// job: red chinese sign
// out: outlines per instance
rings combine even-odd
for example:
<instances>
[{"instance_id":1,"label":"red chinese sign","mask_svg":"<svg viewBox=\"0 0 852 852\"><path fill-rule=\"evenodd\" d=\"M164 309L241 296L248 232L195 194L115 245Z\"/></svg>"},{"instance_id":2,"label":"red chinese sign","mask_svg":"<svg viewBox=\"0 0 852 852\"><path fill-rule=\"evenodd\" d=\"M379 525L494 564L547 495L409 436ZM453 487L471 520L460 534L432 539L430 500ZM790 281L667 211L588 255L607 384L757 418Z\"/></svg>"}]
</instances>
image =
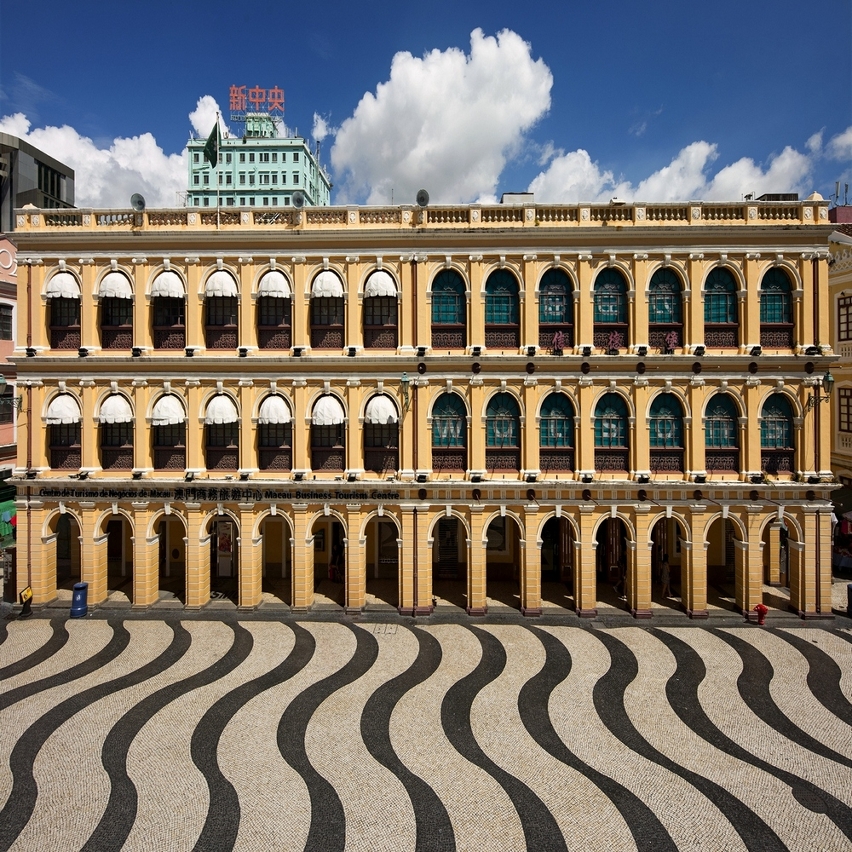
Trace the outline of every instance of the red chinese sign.
<instances>
[{"instance_id":1,"label":"red chinese sign","mask_svg":"<svg viewBox=\"0 0 852 852\"><path fill-rule=\"evenodd\" d=\"M267 89L256 86L252 87L232 85L230 89L230 109L232 113L249 111L256 112L265 111L269 113L277 112L282 115L284 111L284 91L277 86Z\"/></svg>"}]
</instances>

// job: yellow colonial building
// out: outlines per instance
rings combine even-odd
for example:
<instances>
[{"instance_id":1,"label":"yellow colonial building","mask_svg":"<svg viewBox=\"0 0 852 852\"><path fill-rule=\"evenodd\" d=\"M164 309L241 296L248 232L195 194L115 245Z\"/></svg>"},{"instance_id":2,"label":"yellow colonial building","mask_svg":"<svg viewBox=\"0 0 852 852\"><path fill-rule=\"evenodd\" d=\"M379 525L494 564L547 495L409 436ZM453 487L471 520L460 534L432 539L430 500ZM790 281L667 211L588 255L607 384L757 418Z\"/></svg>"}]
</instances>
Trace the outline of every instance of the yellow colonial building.
<instances>
[{"instance_id":1,"label":"yellow colonial building","mask_svg":"<svg viewBox=\"0 0 852 852\"><path fill-rule=\"evenodd\" d=\"M834 360L830 340L827 203L815 197L802 202L350 207L295 210L16 211L19 248L18 383L23 397L18 446L18 585L32 585L35 604L48 604L78 579L89 583L89 604L104 603L120 590L135 608L169 603L195 609L219 599L247 609L273 602L297 612L334 599L352 613L383 601L408 614L425 614L445 600L478 615L499 600L534 616L549 602L591 617L606 597L647 618L668 579L688 616L706 616L709 597L726 594L749 616L768 585L787 587L791 608L805 616L831 615L831 419L821 406L823 377Z\"/></svg>"}]
</instances>

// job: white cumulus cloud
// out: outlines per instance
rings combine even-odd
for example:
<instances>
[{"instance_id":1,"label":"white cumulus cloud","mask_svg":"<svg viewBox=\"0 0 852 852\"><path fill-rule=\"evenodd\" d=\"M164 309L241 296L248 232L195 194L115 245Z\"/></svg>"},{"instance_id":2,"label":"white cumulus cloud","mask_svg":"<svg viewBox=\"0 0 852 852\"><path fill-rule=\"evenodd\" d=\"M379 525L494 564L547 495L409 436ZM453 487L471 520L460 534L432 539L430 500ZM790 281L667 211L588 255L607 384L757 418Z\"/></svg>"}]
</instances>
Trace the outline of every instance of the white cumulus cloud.
<instances>
[{"instance_id":1,"label":"white cumulus cloud","mask_svg":"<svg viewBox=\"0 0 852 852\"><path fill-rule=\"evenodd\" d=\"M470 54L456 48L434 50L419 59L404 51L393 56L389 80L378 85L375 94L366 92L354 112L339 128L330 157L340 185L338 201L365 200L369 203L383 203L414 199L417 189L426 188L434 201L463 202L494 194L506 161L519 152L527 131L548 111L553 77L544 61L532 59L530 45L514 32L505 29L492 38L476 28L471 35Z\"/></svg>"},{"instance_id":2,"label":"white cumulus cloud","mask_svg":"<svg viewBox=\"0 0 852 852\"><path fill-rule=\"evenodd\" d=\"M197 135L205 138L209 136L216 121L217 115L219 115L220 130L225 131L226 126L221 118L221 111L215 98L209 95L204 95L198 99L196 109L189 113L190 122Z\"/></svg>"},{"instance_id":3,"label":"white cumulus cloud","mask_svg":"<svg viewBox=\"0 0 852 852\"><path fill-rule=\"evenodd\" d=\"M77 207L106 208L128 208L131 194L139 192L144 196L149 207L178 207L178 192L186 189L187 169L185 153L167 155L149 132L129 138L116 138L108 148L100 148L89 138L81 135L71 126L48 126L32 129L30 122L22 113L0 117L0 131L18 137L75 170L75 203Z\"/></svg>"},{"instance_id":4,"label":"white cumulus cloud","mask_svg":"<svg viewBox=\"0 0 852 852\"><path fill-rule=\"evenodd\" d=\"M852 125L844 131L831 138L827 146L829 156L834 159L841 160L852 160Z\"/></svg>"},{"instance_id":5,"label":"white cumulus cloud","mask_svg":"<svg viewBox=\"0 0 852 852\"><path fill-rule=\"evenodd\" d=\"M624 199L661 202L692 199L717 200L738 200L748 193L787 192L808 193L813 165L812 159L788 146L778 154L772 155L764 167L749 158L742 158L711 174L711 167L719 156L717 145L698 140L683 148L670 163L636 184L615 177L612 171L604 170L583 150L569 152L553 159L547 169L534 178L529 188L536 196L537 201L557 203L575 203L581 201L606 201L614 195Z\"/></svg>"}]
</instances>

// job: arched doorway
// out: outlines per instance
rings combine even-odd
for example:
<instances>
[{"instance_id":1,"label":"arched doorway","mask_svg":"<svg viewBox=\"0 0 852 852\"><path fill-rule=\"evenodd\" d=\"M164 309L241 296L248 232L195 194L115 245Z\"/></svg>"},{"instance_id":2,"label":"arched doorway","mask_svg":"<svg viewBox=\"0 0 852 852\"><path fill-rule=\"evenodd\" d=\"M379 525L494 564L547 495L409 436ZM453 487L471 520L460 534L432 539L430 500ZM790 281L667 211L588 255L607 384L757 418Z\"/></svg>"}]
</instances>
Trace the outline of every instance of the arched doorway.
<instances>
[{"instance_id":1,"label":"arched doorway","mask_svg":"<svg viewBox=\"0 0 852 852\"><path fill-rule=\"evenodd\" d=\"M345 541L346 533L343 523L333 515L317 517L312 527L312 533L314 544L314 609L332 607L336 609L345 605L346 555Z\"/></svg>"},{"instance_id":2,"label":"arched doorway","mask_svg":"<svg viewBox=\"0 0 852 852\"><path fill-rule=\"evenodd\" d=\"M786 611L791 607L790 584L790 558L791 542L797 540L795 527L783 519L774 519L764 526L761 537L764 574L763 579L762 602L768 607Z\"/></svg>"},{"instance_id":3,"label":"arched doorway","mask_svg":"<svg viewBox=\"0 0 852 852\"><path fill-rule=\"evenodd\" d=\"M626 609L629 596L628 549L628 540L627 529L622 519L609 517L605 519L598 527L596 535L596 595L598 608L609 608Z\"/></svg>"},{"instance_id":4,"label":"arched doorway","mask_svg":"<svg viewBox=\"0 0 852 852\"><path fill-rule=\"evenodd\" d=\"M102 526L102 531L107 537L106 547L107 551L107 598L113 603L133 603L133 552L132 539L133 531L130 521L122 515L118 514L106 518Z\"/></svg>"},{"instance_id":5,"label":"arched doorway","mask_svg":"<svg viewBox=\"0 0 852 852\"><path fill-rule=\"evenodd\" d=\"M730 518L717 518L708 529L706 557L707 563L707 598L708 608L737 610L736 586L738 566L737 548L735 543L738 539L735 525Z\"/></svg>"},{"instance_id":6,"label":"arched doorway","mask_svg":"<svg viewBox=\"0 0 852 852\"><path fill-rule=\"evenodd\" d=\"M158 599L159 604L165 606L184 606L186 601L186 530L182 519L174 515L163 515L156 524L155 528L158 539L158 562L159 566Z\"/></svg>"},{"instance_id":7,"label":"arched doorway","mask_svg":"<svg viewBox=\"0 0 852 852\"><path fill-rule=\"evenodd\" d=\"M290 525L287 519L280 515L267 515L260 524L260 536L262 540L262 607L290 606L292 602L292 538Z\"/></svg>"},{"instance_id":8,"label":"arched doorway","mask_svg":"<svg viewBox=\"0 0 852 852\"><path fill-rule=\"evenodd\" d=\"M520 543L521 536L519 527L515 519L508 515L499 515L492 518L486 529L486 604L489 610L502 607L520 609L520 566L522 557Z\"/></svg>"},{"instance_id":9,"label":"arched doorway","mask_svg":"<svg viewBox=\"0 0 852 852\"><path fill-rule=\"evenodd\" d=\"M236 606L239 600L239 553L238 549L239 527L235 519L228 514L214 516L208 523L206 532L209 536L210 558L210 601L230 601Z\"/></svg>"},{"instance_id":10,"label":"arched doorway","mask_svg":"<svg viewBox=\"0 0 852 852\"><path fill-rule=\"evenodd\" d=\"M369 521L366 531L366 587L368 608L384 608L397 610L399 603L399 531L394 521L386 517L377 516Z\"/></svg>"},{"instance_id":11,"label":"arched doorway","mask_svg":"<svg viewBox=\"0 0 852 852\"><path fill-rule=\"evenodd\" d=\"M460 519L454 516L441 516L432 530L432 583L433 595L437 607L451 607L463 609L467 606L467 538L466 530Z\"/></svg>"},{"instance_id":12,"label":"arched doorway","mask_svg":"<svg viewBox=\"0 0 852 852\"><path fill-rule=\"evenodd\" d=\"M685 557L682 551L681 543L685 534L680 522L675 518L664 518L657 520L651 532L651 588L653 605L675 609L680 607L683 599L682 586L685 564Z\"/></svg>"},{"instance_id":13,"label":"arched doorway","mask_svg":"<svg viewBox=\"0 0 852 852\"><path fill-rule=\"evenodd\" d=\"M69 598L74 584L81 581L81 562L80 529L76 519L70 514L65 512L57 516L55 524L55 537L56 581L57 589L69 592L69 595L61 595Z\"/></svg>"},{"instance_id":14,"label":"arched doorway","mask_svg":"<svg viewBox=\"0 0 852 852\"><path fill-rule=\"evenodd\" d=\"M562 516L549 518L542 529L541 566L541 592L542 606L569 608L573 606L573 590L575 541L574 530L568 518Z\"/></svg>"}]
</instances>

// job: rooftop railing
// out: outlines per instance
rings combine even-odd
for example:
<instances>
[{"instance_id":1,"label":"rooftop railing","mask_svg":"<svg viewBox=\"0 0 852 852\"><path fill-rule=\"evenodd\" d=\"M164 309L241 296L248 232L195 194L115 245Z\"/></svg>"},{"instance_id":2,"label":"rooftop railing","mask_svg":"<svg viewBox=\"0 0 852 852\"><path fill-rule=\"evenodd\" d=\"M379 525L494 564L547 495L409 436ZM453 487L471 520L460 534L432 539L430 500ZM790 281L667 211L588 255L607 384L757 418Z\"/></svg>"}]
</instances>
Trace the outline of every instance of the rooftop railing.
<instances>
[{"instance_id":1,"label":"rooftop railing","mask_svg":"<svg viewBox=\"0 0 852 852\"><path fill-rule=\"evenodd\" d=\"M235 230L265 228L288 231L309 231L363 229L407 231L424 229L466 229L577 228L627 227L764 225L827 225L829 201L807 200L796 202L702 202L551 205L545 204L503 205L436 205L423 208L408 205L386 206L312 207L297 210L290 208L151 209L140 212L123 210L64 209L60 211L21 209L16 210L16 229L23 232L71 228L75 229L144 232L162 229Z\"/></svg>"}]
</instances>

